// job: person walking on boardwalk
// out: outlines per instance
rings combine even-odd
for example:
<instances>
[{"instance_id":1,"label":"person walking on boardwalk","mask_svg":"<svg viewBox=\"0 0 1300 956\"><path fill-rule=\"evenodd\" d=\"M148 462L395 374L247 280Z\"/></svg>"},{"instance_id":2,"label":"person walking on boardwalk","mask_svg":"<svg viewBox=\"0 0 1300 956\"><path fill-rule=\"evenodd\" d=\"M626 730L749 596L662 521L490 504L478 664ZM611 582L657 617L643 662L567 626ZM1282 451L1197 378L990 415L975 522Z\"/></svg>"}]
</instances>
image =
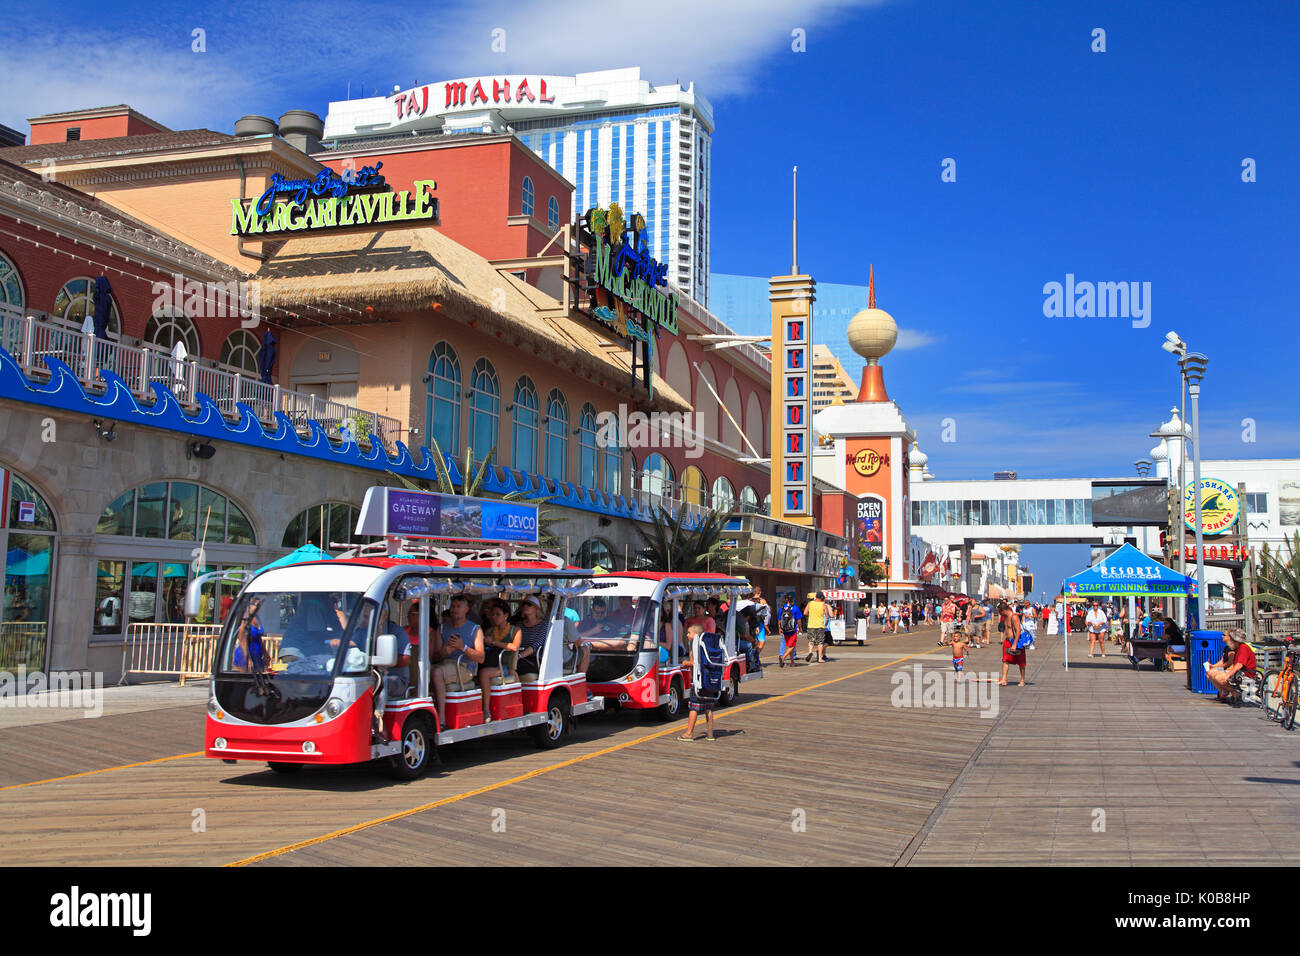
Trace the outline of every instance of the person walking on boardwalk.
<instances>
[{"instance_id":1,"label":"person walking on boardwalk","mask_svg":"<svg viewBox=\"0 0 1300 956\"><path fill-rule=\"evenodd\" d=\"M795 658L797 652L796 647L799 628L799 622L802 618L802 613L795 603L793 593L788 593L778 612L778 626L784 645L779 650L778 665L783 668L786 663L785 659L788 654L790 667L796 666Z\"/></svg>"},{"instance_id":2,"label":"person walking on boardwalk","mask_svg":"<svg viewBox=\"0 0 1300 956\"><path fill-rule=\"evenodd\" d=\"M823 592L817 591L811 597L804 609L809 646L808 661L814 664L824 663L827 632L827 608Z\"/></svg>"},{"instance_id":3,"label":"person walking on boardwalk","mask_svg":"<svg viewBox=\"0 0 1300 956\"><path fill-rule=\"evenodd\" d=\"M1085 620L1089 638L1089 657L1094 657L1094 645L1100 645L1102 660L1106 655L1106 640L1108 635L1109 623L1106 614L1101 608L1098 601L1094 598Z\"/></svg>"},{"instance_id":4,"label":"person walking on boardwalk","mask_svg":"<svg viewBox=\"0 0 1300 956\"><path fill-rule=\"evenodd\" d=\"M722 677L726 662L726 655L718 632L705 632L699 625L692 625L687 632L691 640L693 669L692 682L689 700L690 713L686 730L678 739L687 742L693 742L696 723L700 712L704 713L706 718L706 740L715 741L713 712L721 693Z\"/></svg>"},{"instance_id":5,"label":"person walking on boardwalk","mask_svg":"<svg viewBox=\"0 0 1300 956\"><path fill-rule=\"evenodd\" d=\"M1026 670L1026 651L1015 648L1022 630L1021 618L1010 604L1002 604L999 609L1001 618L999 629L1002 633L1002 666L1000 686L1006 686L1009 667L1012 663L1018 665L1021 677L1019 686L1025 686Z\"/></svg>"}]
</instances>

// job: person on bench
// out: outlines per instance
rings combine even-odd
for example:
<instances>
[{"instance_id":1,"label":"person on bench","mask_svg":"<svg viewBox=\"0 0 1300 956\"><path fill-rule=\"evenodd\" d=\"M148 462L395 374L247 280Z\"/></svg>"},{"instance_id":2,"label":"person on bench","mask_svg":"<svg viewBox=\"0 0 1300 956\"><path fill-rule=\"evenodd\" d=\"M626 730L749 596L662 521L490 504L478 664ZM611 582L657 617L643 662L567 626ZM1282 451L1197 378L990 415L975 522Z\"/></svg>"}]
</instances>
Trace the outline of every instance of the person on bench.
<instances>
[{"instance_id":1,"label":"person on bench","mask_svg":"<svg viewBox=\"0 0 1300 956\"><path fill-rule=\"evenodd\" d=\"M1241 695L1241 680L1246 679L1257 680L1257 662L1254 652L1246 642L1244 629L1232 628L1224 635L1225 649L1223 657L1216 665L1206 665L1208 678L1218 691L1219 701L1227 703L1239 703Z\"/></svg>"}]
</instances>

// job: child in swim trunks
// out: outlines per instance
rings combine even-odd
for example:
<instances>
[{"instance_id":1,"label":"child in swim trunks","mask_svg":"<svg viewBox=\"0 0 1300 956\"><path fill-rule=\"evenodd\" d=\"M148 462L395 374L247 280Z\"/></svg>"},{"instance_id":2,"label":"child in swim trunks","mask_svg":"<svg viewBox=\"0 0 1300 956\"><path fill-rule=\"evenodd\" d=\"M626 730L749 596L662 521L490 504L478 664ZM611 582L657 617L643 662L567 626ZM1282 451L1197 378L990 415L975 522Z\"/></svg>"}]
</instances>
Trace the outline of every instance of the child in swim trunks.
<instances>
[{"instance_id":1,"label":"child in swim trunks","mask_svg":"<svg viewBox=\"0 0 1300 956\"><path fill-rule=\"evenodd\" d=\"M955 672L960 676L963 672L964 659L967 649L967 642L966 635L960 632L955 632L953 636L952 646L952 661Z\"/></svg>"}]
</instances>

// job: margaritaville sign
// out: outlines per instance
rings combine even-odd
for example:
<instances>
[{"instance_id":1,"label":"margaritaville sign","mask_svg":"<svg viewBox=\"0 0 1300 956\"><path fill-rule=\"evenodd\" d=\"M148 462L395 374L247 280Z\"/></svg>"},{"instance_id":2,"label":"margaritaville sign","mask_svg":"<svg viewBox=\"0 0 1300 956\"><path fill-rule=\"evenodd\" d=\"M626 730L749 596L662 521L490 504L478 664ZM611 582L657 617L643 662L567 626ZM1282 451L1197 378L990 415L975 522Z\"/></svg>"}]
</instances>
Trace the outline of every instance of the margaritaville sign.
<instances>
[{"instance_id":1,"label":"margaritaville sign","mask_svg":"<svg viewBox=\"0 0 1300 956\"><path fill-rule=\"evenodd\" d=\"M639 214L633 216L630 228L625 228L621 208L612 203L608 210L593 208L585 218L585 225L592 238L587 264L588 277L593 284L604 292L610 301L603 307L593 301L592 315L612 325L622 334L644 340L658 328L674 335L678 330L678 299L675 293L663 293L658 287L667 285L667 266L652 259L645 237L645 221ZM645 318L648 324L643 327L634 321L628 322L628 311Z\"/></svg>"},{"instance_id":2,"label":"margaritaville sign","mask_svg":"<svg viewBox=\"0 0 1300 956\"><path fill-rule=\"evenodd\" d=\"M312 179L290 181L275 173L266 191L257 199L232 199L232 235L241 237L272 236L292 232L378 228L438 222L439 201L429 193L437 187L434 180L415 181L413 190L393 193L379 171L383 163L341 174L325 168Z\"/></svg>"}]
</instances>

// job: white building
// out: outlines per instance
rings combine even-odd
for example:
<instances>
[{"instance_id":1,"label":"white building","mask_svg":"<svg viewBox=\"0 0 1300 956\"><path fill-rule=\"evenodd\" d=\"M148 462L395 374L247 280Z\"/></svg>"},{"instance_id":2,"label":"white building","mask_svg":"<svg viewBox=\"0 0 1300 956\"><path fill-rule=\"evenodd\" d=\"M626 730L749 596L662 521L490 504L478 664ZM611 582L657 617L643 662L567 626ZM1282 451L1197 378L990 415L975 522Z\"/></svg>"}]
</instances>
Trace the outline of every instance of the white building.
<instances>
[{"instance_id":1,"label":"white building","mask_svg":"<svg viewBox=\"0 0 1300 956\"><path fill-rule=\"evenodd\" d=\"M714 127L712 105L690 85L655 86L641 78L639 67L562 76L523 74L471 77L394 90L390 95L329 103L323 140L329 146L402 136L511 131L575 186L572 212L575 217L595 206L617 202L626 213L639 212L645 217L654 258L668 266L668 280L705 307L709 306L711 142Z\"/></svg>"}]
</instances>

